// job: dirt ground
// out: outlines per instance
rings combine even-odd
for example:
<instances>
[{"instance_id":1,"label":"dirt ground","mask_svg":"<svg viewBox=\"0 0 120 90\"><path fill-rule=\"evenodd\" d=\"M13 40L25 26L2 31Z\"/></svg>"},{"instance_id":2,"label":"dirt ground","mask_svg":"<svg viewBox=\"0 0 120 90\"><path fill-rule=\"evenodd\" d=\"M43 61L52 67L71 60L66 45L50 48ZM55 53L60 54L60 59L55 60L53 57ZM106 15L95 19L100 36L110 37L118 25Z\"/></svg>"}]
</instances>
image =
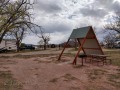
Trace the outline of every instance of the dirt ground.
<instances>
[{"instance_id":1,"label":"dirt ground","mask_svg":"<svg viewBox=\"0 0 120 90\"><path fill-rule=\"evenodd\" d=\"M81 61L79 58L77 61L77 65L72 65L72 62L74 58L74 56L71 56L66 54L63 56L62 57L61 61L57 61L60 51L55 50L51 51L47 50L49 51L38 52L40 51L35 52L23 53L17 54L4 54L0 55L0 71L5 72L5 71L9 71L12 75L16 82L14 83L13 82L7 83L11 85L9 89L4 89L4 87L0 87L1 88L0 90L116 90L120 90L120 67L111 65L99 65L99 67L96 63L90 64L92 63L84 63L84 66L81 66ZM19 86L21 87L18 89L19 88L10 89L13 84L14 84L18 87ZM2 75L4 74L0 74L0 76ZM4 79L3 82L5 82ZM1 80L0 84L2 82Z\"/></svg>"}]
</instances>

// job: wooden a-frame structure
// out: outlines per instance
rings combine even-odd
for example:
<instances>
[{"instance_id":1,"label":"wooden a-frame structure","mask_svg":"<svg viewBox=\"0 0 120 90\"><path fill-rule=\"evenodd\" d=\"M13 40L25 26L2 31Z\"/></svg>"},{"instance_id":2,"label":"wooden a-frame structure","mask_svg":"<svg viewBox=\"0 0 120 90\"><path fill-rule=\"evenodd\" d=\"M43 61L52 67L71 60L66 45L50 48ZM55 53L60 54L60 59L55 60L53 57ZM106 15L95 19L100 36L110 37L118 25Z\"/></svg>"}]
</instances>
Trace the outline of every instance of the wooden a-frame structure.
<instances>
[{"instance_id":1,"label":"wooden a-frame structure","mask_svg":"<svg viewBox=\"0 0 120 90\"><path fill-rule=\"evenodd\" d=\"M58 60L60 60L63 53L67 45L71 38L72 39L76 39L78 41L79 45L78 51L74 59L73 64L76 64L76 61L79 54L81 50L82 50L84 54L88 55L93 54L104 55L104 54L100 46L95 34L93 29L92 26L89 26L85 27L74 29L65 45L60 55L59 56Z\"/></svg>"}]
</instances>

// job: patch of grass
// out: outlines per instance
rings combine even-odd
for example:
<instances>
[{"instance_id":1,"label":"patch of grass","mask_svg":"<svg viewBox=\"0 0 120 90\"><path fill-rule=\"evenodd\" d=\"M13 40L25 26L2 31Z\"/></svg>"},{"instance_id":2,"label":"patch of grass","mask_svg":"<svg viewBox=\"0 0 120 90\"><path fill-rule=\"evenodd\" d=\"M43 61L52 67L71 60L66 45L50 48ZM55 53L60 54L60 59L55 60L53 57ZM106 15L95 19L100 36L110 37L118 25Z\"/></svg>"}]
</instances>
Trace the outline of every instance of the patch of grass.
<instances>
[{"instance_id":1,"label":"patch of grass","mask_svg":"<svg viewBox=\"0 0 120 90\"><path fill-rule=\"evenodd\" d=\"M54 83L58 81L59 78L54 78L49 81L50 82Z\"/></svg>"},{"instance_id":2,"label":"patch of grass","mask_svg":"<svg viewBox=\"0 0 120 90\"><path fill-rule=\"evenodd\" d=\"M115 70L119 71L117 72L120 72L120 68Z\"/></svg>"},{"instance_id":3,"label":"patch of grass","mask_svg":"<svg viewBox=\"0 0 120 90\"><path fill-rule=\"evenodd\" d=\"M108 77L108 81L111 81L109 83L114 86L116 87L120 87L120 74L118 73L116 74L109 74Z\"/></svg>"},{"instance_id":4,"label":"patch of grass","mask_svg":"<svg viewBox=\"0 0 120 90\"><path fill-rule=\"evenodd\" d=\"M90 86L85 89L88 90L110 90L105 87L101 86L96 86L92 85L94 86Z\"/></svg>"},{"instance_id":5,"label":"patch of grass","mask_svg":"<svg viewBox=\"0 0 120 90\"><path fill-rule=\"evenodd\" d=\"M53 61L48 60L50 61L44 60L38 60L38 63L51 63Z\"/></svg>"},{"instance_id":6,"label":"patch of grass","mask_svg":"<svg viewBox=\"0 0 120 90\"><path fill-rule=\"evenodd\" d=\"M4 65L11 64L16 64L17 62L11 60L3 59L4 60L0 60L0 65Z\"/></svg>"},{"instance_id":7,"label":"patch of grass","mask_svg":"<svg viewBox=\"0 0 120 90\"><path fill-rule=\"evenodd\" d=\"M71 57L75 56L75 54L68 52L70 53L64 53L64 56L68 56Z\"/></svg>"},{"instance_id":8,"label":"patch of grass","mask_svg":"<svg viewBox=\"0 0 120 90\"><path fill-rule=\"evenodd\" d=\"M46 59L45 60L40 58L34 59L34 61L37 61L39 63L57 63L55 64L62 62L62 60L58 61L59 60L55 59L57 57L51 57L53 58L49 57Z\"/></svg>"},{"instance_id":9,"label":"patch of grass","mask_svg":"<svg viewBox=\"0 0 120 90\"><path fill-rule=\"evenodd\" d=\"M36 73L35 75L38 76L40 74Z\"/></svg>"},{"instance_id":10,"label":"patch of grass","mask_svg":"<svg viewBox=\"0 0 120 90\"><path fill-rule=\"evenodd\" d=\"M50 57L48 58L51 59L52 61L56 61L54 62L58 61L58 57L59 57L57 54L56 56Z\"/></svg>"},{"instance_id":11,"label":"patch of grass","mask_svg":"<svg viewBox=\"0 0 120 90\"><path fill-rule=\"evenodd\" d=\"M21 90L22 89L22 85L15 80L12 76L11 72L9 71L0 71L0 90Z\"/></svg>"},{"instance_id":12,"label":"patch of grass","mask_svg":"<svg viewBox=\"0 0 120 90\"><path fill-rule=\"evenodd\" d=\"M61 76L65 78L64 82L65 81L69 81L73 80L77 80L79 79L75 77L70 74L66 74L63 76Z\"/></svg>"},{"instance_id":13,"label":"patch of grass","mask_svg":"<svg viewBox=\"0 0 120 90\"><path fill-rule=\"evenodd\" d=\"M37 54L33 55L35 54L31 55L26 55L19 54L12 56L15 58L27 58L40 57L47 57L52 56L57 54Z\"/></svg>"},{"instance_id":14,"label":"patch of grass","mask_svg":"<svg viewBox=\"0 0 120 90\"><path fill-rule=\"evenodd\" d=\"M71 61L70 60L62 58L61 60L54 60L52 61L56 64L63 63Z\"/></svg>"},{"instance_id":15,"label":"patch of grass","mask_svg":"<svg viewBox=\"0 0 120 90\"><path fill-rule=\"evenodd\" d=\"M0 78L11 78L12 74L10 74L10 71L0 71Z\"/></svg>"},{"instance_id":16,"label":"patch of grass","mask_svg":"<svg viewBox=\"0 0 120 90\"><path fill-rule=\"evenodd\" d=\"M70 87L69 90L81 90L80 87Z\"/></svg>"},{"instance_id":17,"label":"patch of grass","mask_svg":"<svg viewBox=\"0 0 120 90\"><path fill-rule=\"evenodd\" d=\"M58 81L58 79L61 79L62 77L63 81L68 81L77 80L79 79L75 77L70 74L65 74L65 75L58 78L54 78L49 81L50 82L54 83ZM70 88L70 90L71 90L71 89ZM75 88L75 90L76 90L76 89Z\"/></svg>"},{"instance_id":18,"label":"patch of grass","mask_svg":"<svg viewBox=\"0 0 120 90\"><path fill-rule=\"evenodd\" d=\"M31 55L24 55L18 54L13 56L15 58L31 58Z\"/></svg>"},{"instance_id":19,"label":"patch of grass","mask_svg":"<svg viewBox=\"0 0 120 90\"><path fill-rule=\"evenodd\" d=\"M71 48L73 49L68 50L72 52L73 51L78 51L78 48Z\"/></svg>"},{"instance_id":20,"label":"patch of grass","mask_svg":"<svg viewBox=\"0 0 120 90\"><path fill-rule=\"evenodd\" d=\"M120 66L120 51L116 50L117 51L105 51L105 54L109 55L111 60L112 60L112 64L115 65Z\"/></svg>"},{"instance_id":21,"label":"patch of grass","mask_svg":"<svg viewBox=\"0 0 120 90\"><path fill-rule=\"evenodd\" d=\"M0 58L2 58L7 59L11 57L9 56L0 56Z\"/></svg>"},{"instance_id":22,"label":"patch of grass","mask_svg":"<svg viewBox=\"0 0 120 90\"><path fill-rule=\"evenodd\" d=\"M56 54L39 54L27 55L17 54L13 56L0 56L0 58L8 59L9 58L28 58L41 57L47 57L55 55L58 55Z\"/></svg>"},{"instance_id":23,"label":"patch of grass","mask_svg":"<svg viewBox=\"0 0 120 90\"><path fill-rule=\"evenodd\" d=\"M95 69L91 71L88 75L88 76L91 80L100 79L101 79L102 75L104 75L107 71L99 69Z\"/></svg>"},{"instance_id":24,"label":"patch of grass","mask_svg":"<svg viewBox=\"0 0 120 90\"><path fill-rule=\"evenodd\" d=\"M10 51L6 53L3 54L11 54L22 53L35 52L42 51L44 50L24 50L17 52L13 50L14 51Z\"/></svg>"},{"instance_id":25,"label":"patch of grass","mask_svg":"<svg viewBox=\"0 0 120 90\"><path fill-rule=\"evenodd\" d=\"M84 66L80 65L73 65L73 68L82 68Z\"/></svg>"}]
</instances>

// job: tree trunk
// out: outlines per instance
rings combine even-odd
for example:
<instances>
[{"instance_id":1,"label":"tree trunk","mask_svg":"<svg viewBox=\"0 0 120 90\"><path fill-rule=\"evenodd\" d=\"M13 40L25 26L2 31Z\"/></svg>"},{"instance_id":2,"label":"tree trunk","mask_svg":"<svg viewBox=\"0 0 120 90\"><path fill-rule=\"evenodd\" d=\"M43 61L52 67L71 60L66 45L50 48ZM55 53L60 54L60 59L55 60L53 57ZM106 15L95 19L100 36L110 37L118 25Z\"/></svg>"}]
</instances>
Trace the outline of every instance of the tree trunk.
<instances>
[{"instance_id":1,"label":"tree trunk","mask_svg":"<svg viewBox=\"0 0 120 90\"><path fill-rule=\"evenodd\" d=\"M46 50L46 47L47 43L45 38L44 43L44 50Z\"/></svg>"},{"instance_id":2,"label":"tree trunk","mask_svg":"<svg viewBox=\"0 0 120 90\"><path fill-rule=\"evenodd\" d=\"M18 40L16 43L17 48L17 52L21 51L20 50L20 42Z\"/></svg>"},{"instance_id":3,"label":"tree trunk","mask_svg":"<svg viewBox=\"0 0 120 90\"><path fill-rule=\"evenodd\" d=\"M1 36L0 39L0 44L2 42L4 35L5 37L6 31L4 31Z\"/></svg>"},{"instance_id":4,"label":"tree trunk","mask_svg":"<svg viewBox=\"0 0 120 90\"><path fill-rule=\"evenodd\" d=\"M44 45L44 50L46 50L46 42Z\"/></svg>"}]
</instances>

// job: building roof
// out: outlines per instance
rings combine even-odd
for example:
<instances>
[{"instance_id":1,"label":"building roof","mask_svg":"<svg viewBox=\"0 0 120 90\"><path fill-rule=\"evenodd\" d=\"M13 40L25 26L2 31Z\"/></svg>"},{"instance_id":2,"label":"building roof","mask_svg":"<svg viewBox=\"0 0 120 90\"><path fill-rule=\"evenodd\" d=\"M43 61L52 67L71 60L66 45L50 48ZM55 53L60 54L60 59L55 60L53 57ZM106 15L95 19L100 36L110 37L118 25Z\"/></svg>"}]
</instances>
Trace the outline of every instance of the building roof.
<instances>
[{"instance_id":1,"label":"building roof","mask_svg":"<svg viewBox=\"0 0 120 90\"><path fill-rule=\"evenodd\" d=\"M86 26L88 27L85 27L74 29L70 36L70 39L81 38L87 37L86 36L87 34L90 29L91 26Z\"/></svg>"},{"instance_id":2,"label":"building roof","mask_svg":"<svg viewBox=\"0 0 120 90\"><path fill-rule=\"evenodd\" d=\"M16 39L2 39L5 41L16 41Z\"/></svg>"}]
</instances>

